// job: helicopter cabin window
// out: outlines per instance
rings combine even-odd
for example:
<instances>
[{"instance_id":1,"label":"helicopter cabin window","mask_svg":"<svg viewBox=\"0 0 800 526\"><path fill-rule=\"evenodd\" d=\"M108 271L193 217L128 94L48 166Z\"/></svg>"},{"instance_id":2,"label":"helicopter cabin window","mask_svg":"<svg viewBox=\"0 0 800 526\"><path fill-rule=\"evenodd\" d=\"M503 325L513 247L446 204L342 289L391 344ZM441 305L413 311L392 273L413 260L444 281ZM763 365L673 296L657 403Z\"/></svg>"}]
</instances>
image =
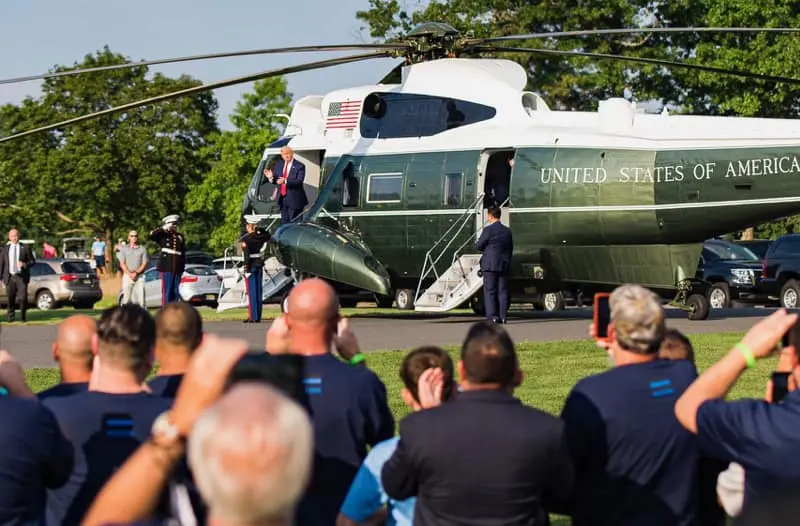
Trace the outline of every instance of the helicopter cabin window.
<instances>
[{"instance_id":1,"label":"helicopter cabin window","mask_svg":"<svg viewBox=\"0 0 800 526\"><path fill-rule=\"evenodd\" d=\"M342 207L353 207L358 206L359 198L359 192L360 182L358 178L355 174L355 169L352 162L349 162L343 171L342 180L343 189L342 196Z\"/></svg>"},{"instance_id":2,"label":"helicopter cabin window","mask_svg":"<svg viewBox=\"0 0 800 526\"><path fill-rule=\"evenodd\" d=\"M462 186L463 174L459 172L454 173L447 173L444 177L444 190L443 194L444 198L444 206L451 205L457 206L461 203L462 195Z\"/></svg>"},{"instance_id":3,"label":"helicopter cabin window","mask_svg":"<svg viewBox=\"0 0 800 526\"><path fill-rule=\"evenodd\" d=\"M403 176L400 172L390 174L370 174L368 179L367 198L367 203L396 203L401 201L402 192Z\"/></svg>"},{"instance_id":4,"label":"helicopter cabin window","mask_svg":"<svg viewBox=\"0 0 800 526\"><path fill-rule=\"evenodd\" d=\"M488 120L496 115L495 108L477 103L444 97L402 93L372 93L365 99L364 108L360 123L360 132L363 138L399 138L432 136L447 130Z\"/></svg>"}]
</instances>

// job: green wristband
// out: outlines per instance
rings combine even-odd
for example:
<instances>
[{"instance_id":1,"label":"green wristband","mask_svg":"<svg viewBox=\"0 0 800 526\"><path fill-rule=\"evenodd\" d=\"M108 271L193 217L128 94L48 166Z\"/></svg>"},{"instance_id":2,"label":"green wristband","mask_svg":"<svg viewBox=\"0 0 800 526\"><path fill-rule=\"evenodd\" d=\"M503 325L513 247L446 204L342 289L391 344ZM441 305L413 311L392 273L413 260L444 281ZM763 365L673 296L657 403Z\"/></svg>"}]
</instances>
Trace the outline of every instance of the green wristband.
<instances>
[{"instance_id":1,"label":"green wristband","mask_svg":"<svg viewBox=\"0 0 800 526\"><path fill-rule=\"evenodd\" d=\"M747 368L751 368L755 366L756 360L751 350L747 345L742 342L738 342L735 346L739 351L745 360Z\"/></svg>"},{"instance_id":2,"label":"green wristband","mask_svg":"<svg viewBox=\"0 0 800 526\"><path fill-rule=\"evenodd\" d=\"M358 352L360 353L355 354L349 361L348 363L351 365L356 365L365 361L366 360L366 356L362 353Z\"/></svg>"}]
</instances>

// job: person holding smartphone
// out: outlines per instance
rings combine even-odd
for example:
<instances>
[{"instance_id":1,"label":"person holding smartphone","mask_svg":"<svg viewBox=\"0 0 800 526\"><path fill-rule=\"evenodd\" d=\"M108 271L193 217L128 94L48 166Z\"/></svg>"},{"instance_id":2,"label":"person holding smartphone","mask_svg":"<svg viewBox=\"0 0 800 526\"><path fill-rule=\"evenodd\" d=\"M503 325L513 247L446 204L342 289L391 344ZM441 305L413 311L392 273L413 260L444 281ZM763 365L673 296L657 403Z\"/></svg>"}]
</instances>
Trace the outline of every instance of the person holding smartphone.
<instances>
[{"instance_id":1,"label":"person holding smartphone","mask_svg":"<svg viewBox=\"0 0 800 526\"><path fill-rule=\"evenodd\" d=\"M781 309L757 323L746 334L723 358L703 373L686 391L675 405L675 413L682 426L697 436L700 449L706 454L741 466L744 480L744 495L740 510L746 511L751 502L789 483L800 481L800 459L796 454L800 447L800 391L793 388L800 373L797 351L798 338L792 335L781 353L778 368L778 374L768 385L766 400L750 399L724 400L730 389L744 372L755 365L758 360L774 355L784 335L793 330L799 316ZM775 403L775 378L786 378L786 391L781 403Z\"/></svg>"}]
</instances>

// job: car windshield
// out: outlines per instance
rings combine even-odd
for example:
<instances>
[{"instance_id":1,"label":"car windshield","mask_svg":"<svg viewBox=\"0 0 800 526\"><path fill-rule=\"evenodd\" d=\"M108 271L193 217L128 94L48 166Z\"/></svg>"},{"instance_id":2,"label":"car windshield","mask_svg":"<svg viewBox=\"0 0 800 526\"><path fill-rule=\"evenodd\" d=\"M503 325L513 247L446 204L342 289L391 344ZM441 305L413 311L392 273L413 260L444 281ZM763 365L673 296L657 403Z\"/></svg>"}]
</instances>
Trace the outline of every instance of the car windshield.
<instances>
[{"instance_id":1,"label":"car windshield","mask_svg":"<svg viewBox=\"0 0 800 526\"><path fill-rule=\"evenodd\" d=\"M91 267L89 263L81 261L69 261L65 262L62 262L61 267L63 272L69 274L92 274L93 272Z\"/></svg>"},{"instance_id":2,"label":"car windshield","mask_svg":"<svg viewBox=\"0 0 800 526\"><path fill-rule=\"evenodd\" d=\"M760 258L752 251L746 247L730 243L708 243L705 248L714 255L717 259L726 260L756 260Z\"/></svg>"}]
</instances>

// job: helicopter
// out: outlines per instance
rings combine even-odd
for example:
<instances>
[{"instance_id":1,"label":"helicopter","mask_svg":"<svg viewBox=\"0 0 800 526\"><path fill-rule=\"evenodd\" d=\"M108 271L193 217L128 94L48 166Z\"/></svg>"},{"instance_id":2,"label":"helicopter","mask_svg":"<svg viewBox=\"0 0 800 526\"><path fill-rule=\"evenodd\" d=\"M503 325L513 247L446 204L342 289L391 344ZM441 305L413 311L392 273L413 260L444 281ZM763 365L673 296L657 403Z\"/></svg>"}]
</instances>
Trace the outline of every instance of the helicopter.
<instances>
[{"instance_id":1,"label":"helicopter","mask_svg":"<svg viewBox=\"0 0 800 526\"><path fill-rule=\"evenodd\" d=\"M299 65L212 83L127 104L1 138L3 142L159 101L269 77L387 56L404 57L404 61L376 84L342 89L296 100L283 136L265 149L242 204L242 218L274 219L273 186L261 175L286 145L306 167L306 190L310 203L301 215L273 231L278 270L270 275L265 297L309 275L374 293L379 303L428 312L445 312L467 304L480 312L482 281L474 243L487 220L488 195L496 182L505 180L509 196L501 203L502 219L516 239L509 286L513 299L574 288L604 292L629 281L647 286L697 320L709 317L708 285L695 277L703 242L711 237L800 212L800 120L642 113L635 103L620 97L603 100L595 112L554 111L539 94L526 90L527 74L515 61L473 55L508 51L582 56L650 63L795 84L800 80L670 61L618 55L500 46L496 42L565 36L662 32L798 32L792 28L632 28L565 31L475 39L461 34L448 24L424 23L396 42L266 49L176 58L66 71L7 80L2 83L116 68L252 54L372 48L378 51Z\"/></svg>"}]
</instances>

